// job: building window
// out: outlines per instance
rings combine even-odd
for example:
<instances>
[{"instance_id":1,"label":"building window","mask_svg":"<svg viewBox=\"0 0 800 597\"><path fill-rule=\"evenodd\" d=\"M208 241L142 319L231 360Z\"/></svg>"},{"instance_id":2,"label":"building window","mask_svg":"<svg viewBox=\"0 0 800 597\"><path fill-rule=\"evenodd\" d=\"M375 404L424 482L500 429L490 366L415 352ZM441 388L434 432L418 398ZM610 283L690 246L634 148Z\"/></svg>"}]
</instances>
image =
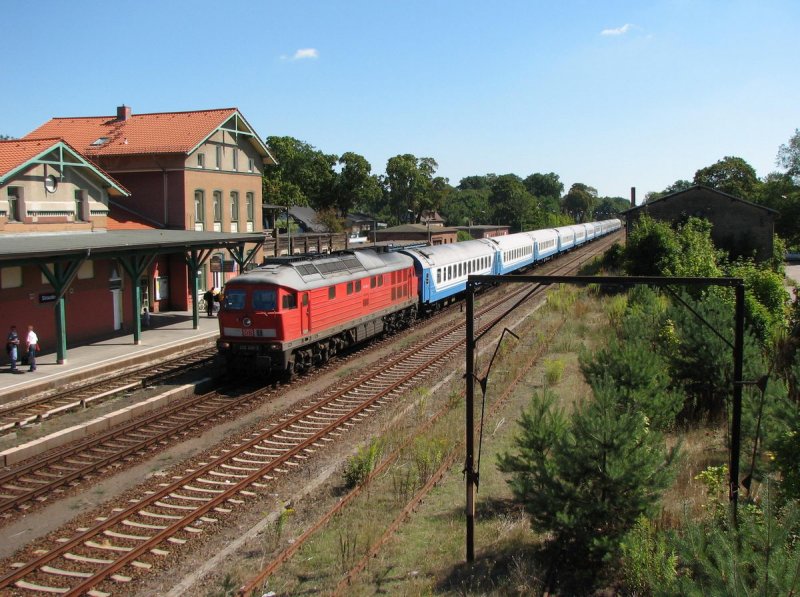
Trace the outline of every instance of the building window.
<instances>
[{"instance_id":1,"label":"building window","mask_svg":"<svg viewBox=\"0 0 800 597\"><path fill-rule=\"evenodd\" d=\"M239 193L236 191L231 191L230 195L231 205L231 222L238 222L239 218Z\"/></svg>"},{"instance_id":2,"label":"building window","mask_svg":"<svg viewBox=\"0 0 800 597\"><path fill-rule=\"evenodd\" d=\"M197 153L197 167L200 168L205 168L205 154L203 153Z\"/></svg>"},{"instance_id":3,"label":"building window","mask_svg":"<svg viewBox=\"0 0 800 597\"><path fill-rule=\"evenodd\" d=\"M254 193L248 192L246 195L246 208L247 228L247 232L253 232L254 210Z\"/></svg>"},{"instance_id":4,"label":"building window","mask_svg":"<svg viewBox=\"0 0 800 597\"><path fill-rule=\"evenodd\" d=\"M223 151L223 147L219 145L217 146L216 147L216 169L221 169L222 167Z\"/></svg>"},{"instance_id":5,"label":"building window","mask_svg":"<svg viewBox=\"0 0 800 597\"><path fill-rule=\"evenodd\" d=\"M255 161L253 158L249 158L248 161L248 171L251 172L251 173L255 171Z\"/></svg>"},{"instance_id":6,"label":"building window","mask_svg":"<svg viewBox=\"0 0 800 597\"><path fill-rule=\"evenodd\" d=\"M22 287L22 268L19 266L14 266L10 267L6 267L0 268L0 288L5 289Z\"/></svg>"},{"instance_id":7,"label":"building window","mask_svg":"<svg viewBox=\"0 0 800 597\"><path fill-rule=\"evenodd\" d=\"M234 147L232 150L232 159L233 169L234 171L238 171L238 159L239 155L238 148Z\"/></svg>"},{"instance_id":8,"label":"building window","mask_svg":"<svg viewBox=\"0 0 800 597\"><path fill-rule=\"evenodd\" d=\"M202 231L204 227L204 192L201 190L196 190L194 196L194 213L195 231Z\"/></svg>"},{"instance_id":9,"label":"building window","mask_svg":"<svg viewBox=\"0 0 800 597\"><path fill-rule=\"evenodd\" d=\"M80 190L74 190L74 204L75 208L74 213L75 213L74 217L75 221L82 221L82 209L81 211L82 203L82 195Z\"/></svg>"},{"instance_id":10,"label":"building window","mask_svg":"<svg viewBox=\"0 0 800 597\"><path fill-rule=\"evenodd\" d=\"M213 191L213 206L214 222L221 222L222 216L222 191Z\"/></svg>"},{"instance_id":11,"label":"building window","mask_svg":"<svg viewBox=\"0 0 800 597\"><path fill-rule=\"evenodd\" d=\"M20 187L8 187L8 221L21 221L20 206Z\"/></svg>"},{"instance_id":12,"label":"building window","mask_svg":"<svg viewBox=\"0 0 800 597\"><path fill-rule=\"evenodd\" d=\"M166 300L169 296L169 278L165 276L161 276L156 278L155 283L155 300Z\"/></svg>"}]
</instances>

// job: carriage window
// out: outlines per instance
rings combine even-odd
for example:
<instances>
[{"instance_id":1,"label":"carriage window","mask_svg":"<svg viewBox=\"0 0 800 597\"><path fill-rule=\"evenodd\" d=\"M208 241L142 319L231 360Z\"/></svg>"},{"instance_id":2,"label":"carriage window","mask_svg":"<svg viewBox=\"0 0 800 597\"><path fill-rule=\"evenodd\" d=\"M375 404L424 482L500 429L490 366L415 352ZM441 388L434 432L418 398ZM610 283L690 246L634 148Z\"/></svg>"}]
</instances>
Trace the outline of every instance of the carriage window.
<instances>
[{"instance_id":1,"label":"carriage window","mask_svg":"<svg viewBox=\"0 0 800 597\"><path fill-rule=\"evenodd\" d=\"M437 284L440 284L441 282L441 269L437 268L436 273L436 280Z\"/></svg>"},{"instance_id":2,"label":"carriage window","mask_svg":"<svg viewBox=\"0 0 800 597\"><path fill-rule=\"evenodd\" d=\"M289 309L294 309L297 305L296 300L296 296L293 294L287 294L282 296L282 307L284 310Z\"/></svg>"},{"instance_id":3,"label":"carriage window","mask_svg":"<svg viewBox=\"0 0 800 597\"><path fill-rule=\"evenodd\" d=\"M246 292L242 290L235 290L227 289L224 295L224 306L225 310L240 310L244 309L245 303Z\"/></svg>"},{"instance_id":4,"label":"carriage window","mask_svg":"<svg viewBox=\"0 0 800 597\"><path fill-rule=\"evenodd\" d=\"M336 291L335 286L330 286L328 292L329 299L334 299L336 295Z\"/></svg>"},{"instance_id":5,"label":"carriage window","mask_svg":"<svg viewBox=\"0 0 800 597\"><path fill-rule=\"evenodd\" d=\"M254 310L272 311L276 310L277 306L276 297L276 292L273 288L268 290L255 290L252 294L252 305ZM225 297L227 302L228 293L226 292Z\"/></svg>"}]
</instances>

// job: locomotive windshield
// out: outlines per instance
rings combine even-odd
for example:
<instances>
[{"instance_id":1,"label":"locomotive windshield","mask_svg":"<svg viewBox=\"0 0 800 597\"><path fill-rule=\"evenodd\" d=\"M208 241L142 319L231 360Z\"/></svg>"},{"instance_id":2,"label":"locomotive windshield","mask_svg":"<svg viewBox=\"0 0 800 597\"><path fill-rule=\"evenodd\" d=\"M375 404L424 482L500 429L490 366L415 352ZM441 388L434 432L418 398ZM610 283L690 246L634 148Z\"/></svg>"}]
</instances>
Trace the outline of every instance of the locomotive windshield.
<instances>
[{"instance_id":1,"label":"locomotive windshield","mask_svg":"<svg viewBox=\"0 0 800 597\"><path fill-rule=\"evenodd\" d=\"M224 295L224 308L227 310L244 310L246 294L245 290L227 289Z\"/></svg>"},{"instance_id":2,"label":"locomotive windshield","mask_svg":"<svg viewBox=\"0 0 800 597\"><path fill-rule=\"evenodd\" d=\"M276 310L277 304L276 298L277 294L274 289L270 289L266 290L254 290L252 294L252 305L253 309L261 311L272 311Z\"/></svg>"}]
</instances>

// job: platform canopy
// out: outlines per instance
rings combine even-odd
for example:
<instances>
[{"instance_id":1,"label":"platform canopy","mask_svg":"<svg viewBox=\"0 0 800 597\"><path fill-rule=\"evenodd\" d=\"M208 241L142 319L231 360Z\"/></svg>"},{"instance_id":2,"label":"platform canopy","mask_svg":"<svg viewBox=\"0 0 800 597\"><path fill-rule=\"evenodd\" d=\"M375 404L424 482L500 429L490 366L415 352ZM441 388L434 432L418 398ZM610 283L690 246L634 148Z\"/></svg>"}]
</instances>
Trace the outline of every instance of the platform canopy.
<instances>
[{"instance_id":1,"label":"platform canopy","mask_svg":"<svg viewBox=\"0 0 800 597\"><path fill-rule=\"evenodd\" d=\"M200 232L183 230L131 230L102 232L79 233L0 235L0 267L5 267L71 260L77 257L92 259L110 259L144 253L166 254L183 253L194 250L227 248L236 250L244 244L256 243L260 246L264 240L263 233Z\"/></svg>"},{"instance_id":2,"label":"platform canopy","mask_svg":"<svg viewBox=\"0 0 800 597\"><path fill-rule=\"evenodd\" d=\"M242 271L264 243L264 233L232 233L158 229L154 230L128 230L104 232L0 235L0 267L37 266L55 290L55 326L57 337L57 359L60 364L66 361L65 311L64 298L84 262L91 260L116 260L135 283L130 284L134 313L141 313L141 289L137 282L159 255L182 254L190 273L193 309L193 319L195 330L199 325L197 302L197 271L216 250L223 249L229 252ZM134 317L134 343L140 343L141 325L139 317Z\"/></svg>"}]
</instances>

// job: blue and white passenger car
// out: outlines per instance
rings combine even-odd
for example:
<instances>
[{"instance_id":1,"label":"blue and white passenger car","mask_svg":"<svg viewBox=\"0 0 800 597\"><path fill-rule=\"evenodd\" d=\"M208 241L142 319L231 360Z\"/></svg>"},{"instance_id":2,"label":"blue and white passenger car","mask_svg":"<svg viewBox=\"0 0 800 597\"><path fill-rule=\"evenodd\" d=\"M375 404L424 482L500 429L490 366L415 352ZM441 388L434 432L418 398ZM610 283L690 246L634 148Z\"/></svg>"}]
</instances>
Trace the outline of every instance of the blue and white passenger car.
<instances>
[{"instance_id":1,"label":"blue and white passenger car","mask_svg":"<svg viewBox=\"0 0 800 597\"><path fill-rule=\"evenodd\" d=\"M495 248L498 252L494 274L503 275L513 272L530 265L535 261L533 242L532 238L526 233L517 233L514 234L483 239L484 242Z\"/></svg>"},{"instance_id":2,"label":"blue and white passenger car","mask_svg":"<svg viewBox=\"0 0 800 597\"><path fill-rule=\"evenodd\" d=\"M531 238L533 242L534 260L538 262L549 259L558 253L559 247L559 236L556 229L542 229L524 233Z\"/></svg>"},{"instance_id":3,"label":"blue and white passenger car","mask_svg":"<svg viewBox=\"0 0 800 597\"><path fill-rule=\"evenodd\" d=\"M415 261L415 271L419 279L420 302L423 307L448 304L449 300L465 290L467 278L470 274L481 275L490 275L494 273L495 263L498 254L496 249L482 240L468 241L414 249L406 249L402 251Z\"/></svg>"}]
</instances>

